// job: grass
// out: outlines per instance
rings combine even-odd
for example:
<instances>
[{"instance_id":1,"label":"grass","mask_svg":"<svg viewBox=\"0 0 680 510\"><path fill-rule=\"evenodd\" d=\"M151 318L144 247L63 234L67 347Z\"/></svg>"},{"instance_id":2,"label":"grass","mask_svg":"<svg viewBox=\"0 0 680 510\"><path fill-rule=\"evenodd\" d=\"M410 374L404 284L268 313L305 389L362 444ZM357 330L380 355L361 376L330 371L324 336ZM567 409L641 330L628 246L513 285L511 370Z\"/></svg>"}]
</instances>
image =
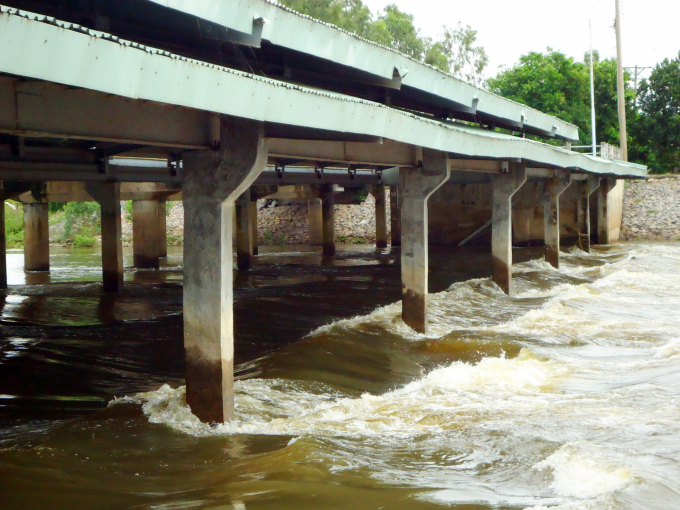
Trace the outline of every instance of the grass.
<instances>
[{"instance_id":1,"label":"grass","mask_svg":"<svg viewBox=\"0 0 680 510\"><path fill-rule=\"evenodd\" d=\"M6 244L7 248L22 248L24 239L23 228L23 211L19 203L16 210L11 207L6 203L4 207L5 213L5 226Z\"/></svg>"},{"instance_id":2,"label":"grass","mask_svg":"<svg viewBox=\"0 0 680 510\"><path fill-rule=\"evenodd\" d=\"M97 241L95 237L91 237L78 234L75 234L73 242L73 247L79 248L84 247L92 247L97 245Z\"/></svg>"},{"instance_id":3,"label":"grass","mask_svg":"<svg viewBox=\"0 0 680 510\"><path fill-rule=\"evenodd\" d=\"M264 240L263 244L270 245L278 245L285 244L286 238L286 234L281 234L275 235L271 232L267 230L263 233Z\"/></svg>"},{"instance_id":4,"label":"grass","mask_svg":"<svg viewBox=\"0 0 680 510\"><path fill-rule=\"evenodd\" d=\"M365 238L358 236L357 237L342 235L344 234L340 234L336 236L336 242L340 244L366 244L369 242Z\"/></svg>"},{"instance_id":5,"label":"grass","mask_svg":"<svg viewBox=\"0 0 680 510\"><path fill-rule=\"evenodd\" d=\"M167 235L167 241L169 245L175 245L175 243L179 241L183 241L183 235L179 234L175 234L169 233Z\"/></svg>"}]
</instances>

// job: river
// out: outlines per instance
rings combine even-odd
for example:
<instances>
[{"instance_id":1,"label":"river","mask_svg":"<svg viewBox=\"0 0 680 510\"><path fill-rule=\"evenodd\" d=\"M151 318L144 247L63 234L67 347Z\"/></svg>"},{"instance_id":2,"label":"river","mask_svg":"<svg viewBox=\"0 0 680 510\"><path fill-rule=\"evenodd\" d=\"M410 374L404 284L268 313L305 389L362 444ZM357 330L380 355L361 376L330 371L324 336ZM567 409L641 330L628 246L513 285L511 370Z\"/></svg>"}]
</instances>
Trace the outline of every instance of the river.
<instances>
[{"instance_id":1,"label":"river","mask_svg":"<svg viewBox=\"0 0 680 510\"><path fill-rule=\"evenodd\" d=\"M160 271L127 271L125 293L105 296L93 282L101 277L97 249L53 249L51 276L23 275L21 251L8 253L10 291L0 296L0 508L177 509L354 509L447 508L466 509L671 509L680 507L680 243L627 243L583 253L577 249L563 255L560 271L540 260L540 249L515 250L515 295L507 298L489 279L490 250L431 250L429 334L415 334L400 320L398 251L346 246L333 262L288 246L261 256L253 270L235 277L236 353L236 421L213 427L198 422L184 403L181 300L181 251L171 248L167 263Z\"/></svg>"}]
</instances>

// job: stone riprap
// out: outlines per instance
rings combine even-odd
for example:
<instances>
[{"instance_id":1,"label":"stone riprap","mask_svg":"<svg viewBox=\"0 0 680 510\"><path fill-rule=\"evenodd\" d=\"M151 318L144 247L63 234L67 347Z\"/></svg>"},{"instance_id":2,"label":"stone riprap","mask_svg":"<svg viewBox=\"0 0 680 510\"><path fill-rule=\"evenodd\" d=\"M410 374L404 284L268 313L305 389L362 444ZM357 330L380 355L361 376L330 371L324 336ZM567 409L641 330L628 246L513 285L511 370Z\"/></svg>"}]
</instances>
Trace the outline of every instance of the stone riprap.
<instances>
[{"instance_id":1,"label":"stone riprap","mask_svg":"<svg viewBox=\"0 0 680 510\"><path fill-rule=\"evenodd\" d=\"M680 240L680 176L654 176L645 181L627 181L623 201L623 216L620 240Z\"/></svg>"},{"instance_id":2,"label":"stone riprap","mask_svg":"<svg viewBox=\"0 0 680 510\"><path fill-rule=\"evenodd\" d=\"M275 244L307 244L309 239L306 204L296 205L267 205L267 200L258 200L258 245ZM370 194L362 204L350 205L335 205L335 223L336 243L375 243L375 198ZM184 221L182 202L173 202L167 221L168 244L181 245L183 241ZM122 219L122 235L126 246L132 242L132 218L123 206ZM386 209L388 238L390 234L390 209L389 196L387 192Z\"/></svg>"},{"instance_id":3,"label":"stone riprap","mask_svg":"<svg viewBox=\"0 0 680 510\"><path fill-rule=\"evenodd\" d=\"M262 245L271 244L307 244L309 237L307 215L307 205L272 206L266 207L266 201L260 200L258 204L258 243ZM337 243L375 243L375 198L369 194L367 198L362 204L348 205L335 205L335 234ZM389 196L386 201L387 231L389 237L390 231L390 208Z\"/></svg>"}]
</instances>

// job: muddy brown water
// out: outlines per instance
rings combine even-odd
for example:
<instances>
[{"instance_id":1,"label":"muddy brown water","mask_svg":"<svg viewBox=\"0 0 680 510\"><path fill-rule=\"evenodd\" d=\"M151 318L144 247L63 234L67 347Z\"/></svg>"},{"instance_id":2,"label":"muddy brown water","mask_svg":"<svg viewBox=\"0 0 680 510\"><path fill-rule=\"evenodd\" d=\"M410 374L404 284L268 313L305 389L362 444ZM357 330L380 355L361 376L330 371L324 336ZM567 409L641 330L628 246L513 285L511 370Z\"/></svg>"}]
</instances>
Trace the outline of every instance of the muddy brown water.
<instances>
[{"instance_id":1,"label":"muddy brown water","mask_svg":"<svg viewBox=\"0 0 680 510\"><path fill-rule=\"evenodd\" d=\"M258 257L253 271L235 274L236 421L212 427L198 422L184 403L182 332L182 256L175 247L160 271L126 270L126 290L118 296L101 292L100 254L94 249L52 249L50 274L24 274L22 252L8 252L10 289L0 294L0 508L23 509L38 508L251 509L255 508L664 509L680 507L680 243L630 243L584 252L565 253L560 271L549 268L538 249L515 249L515 295L507 298L490 280L490 250L430 249L430 333L419 336L400 321L399 252L362 246L344 246L332 261L302 247L281 247Z\"/></svg>"}]
</instances>

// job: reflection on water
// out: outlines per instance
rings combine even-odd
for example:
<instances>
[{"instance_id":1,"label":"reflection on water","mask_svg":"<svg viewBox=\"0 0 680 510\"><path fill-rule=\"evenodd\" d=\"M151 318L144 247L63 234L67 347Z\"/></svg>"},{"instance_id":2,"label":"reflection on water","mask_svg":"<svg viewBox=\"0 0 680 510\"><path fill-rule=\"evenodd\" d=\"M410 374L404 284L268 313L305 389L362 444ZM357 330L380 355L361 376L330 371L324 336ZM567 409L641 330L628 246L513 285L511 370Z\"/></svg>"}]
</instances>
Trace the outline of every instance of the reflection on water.
<instances>
[{"instance_id":1,"label":"reflection on water","mask_svg":"<svg viewBox=\"0 0 680 510\"><path fill-rule=\"evenodd\" d=\"M670 509L680 505L680 243L619 245L588 255L577 250L565 255L559 272L540 260L540 250L516 250L515 297L507 297L488 280L490 259L487 251L431 250L431 332L417 335L400 321L399 252L351 246L334 259L295 248L259 256L253 271L235 274L236 390L236 421L215 427L199 423L184 403L181 300L181 253L174 252L160 271L126 271L126 291L120 295L107 295L100 290L99 255L94 250L54 254L49 284L29 285L18 263L10 263L11 291L1 295L0 374L0 508L447 508Z\"/></svg>"}]
</instances>

